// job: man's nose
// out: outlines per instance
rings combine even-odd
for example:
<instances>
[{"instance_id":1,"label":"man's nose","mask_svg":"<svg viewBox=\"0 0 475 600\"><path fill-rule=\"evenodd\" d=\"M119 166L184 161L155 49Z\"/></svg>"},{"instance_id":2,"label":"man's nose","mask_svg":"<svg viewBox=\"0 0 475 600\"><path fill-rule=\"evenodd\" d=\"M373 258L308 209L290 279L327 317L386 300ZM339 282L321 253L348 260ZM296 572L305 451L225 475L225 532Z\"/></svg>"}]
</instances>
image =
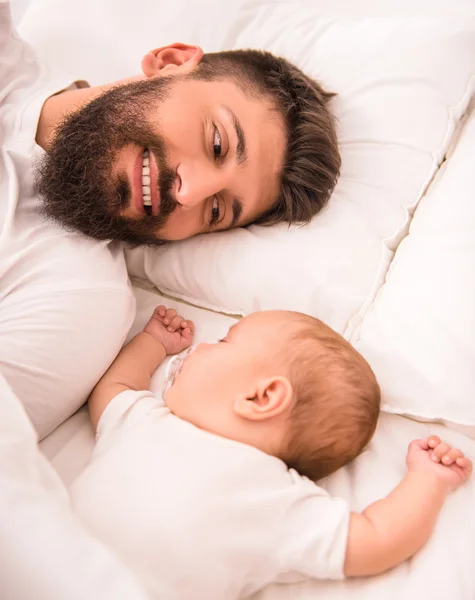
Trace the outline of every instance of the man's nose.
<instances>
[{"instance_id":1,"label":"man's nose","mask_svg":"<svg viewBox=\"0 0 475 600\"><path fill-rule=\"evenodd\" d=\"M207 199L218 193L226 187L226 177L225 173L214 166L195 163L193 164L183 164L179 166L177 170L178 178L176 192L176 199L184 208L193 208L204 202Z\"/></svg>"}]
</instances>

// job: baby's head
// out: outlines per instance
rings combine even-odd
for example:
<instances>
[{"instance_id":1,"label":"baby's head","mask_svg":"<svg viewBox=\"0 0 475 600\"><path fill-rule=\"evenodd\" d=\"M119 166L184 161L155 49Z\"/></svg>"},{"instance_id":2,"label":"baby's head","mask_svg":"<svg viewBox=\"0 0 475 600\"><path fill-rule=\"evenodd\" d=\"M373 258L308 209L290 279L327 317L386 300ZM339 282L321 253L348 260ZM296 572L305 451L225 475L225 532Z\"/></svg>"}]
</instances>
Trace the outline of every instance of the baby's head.
<instances>
[{"instance_id":1,"label":"baby's head","mask_svg":"<svg viewBox=\"0 0 475 600\"><path fill-rule=\"evenodd\" d=\"M314 479L326 476L356 457L372 437L379 413L380 391L373 372L362 356L338 334L318 320L303 314L287 311L255 312L232 326L224 340L213 344L200 344L185 360L173 385L166 394L166 402L173 413L206 431L256 447L283 460L302 474Z\"/></svg>"}]
</instances>

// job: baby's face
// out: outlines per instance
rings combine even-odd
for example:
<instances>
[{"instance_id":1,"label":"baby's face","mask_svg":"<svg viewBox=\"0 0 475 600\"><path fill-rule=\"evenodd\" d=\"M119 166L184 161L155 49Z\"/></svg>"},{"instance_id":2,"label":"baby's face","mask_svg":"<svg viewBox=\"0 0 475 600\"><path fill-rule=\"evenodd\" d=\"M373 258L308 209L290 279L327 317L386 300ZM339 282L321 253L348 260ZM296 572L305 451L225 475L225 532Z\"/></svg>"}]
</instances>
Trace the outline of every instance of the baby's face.
<instances>
[{"instance_id":1,"label":"baby's face","mask_svg":"<svg viewBox=\"0 0 475 600\"><path fill-rule=\"evenodd\" d=\"M244 318L231 328L225 338L216 343L202 343L185 359L181 369L165 398L167 405L174 414L205 430L229 437L229 428L235 425L236 416L233 409L235 401L240 398L253 398L259 381L277 374L282 367L282 360L277 360L286 347L284 336L288 337L283 321L288 318L285 313L276 311L255 313Z\"/></svg>"}]
</instances>

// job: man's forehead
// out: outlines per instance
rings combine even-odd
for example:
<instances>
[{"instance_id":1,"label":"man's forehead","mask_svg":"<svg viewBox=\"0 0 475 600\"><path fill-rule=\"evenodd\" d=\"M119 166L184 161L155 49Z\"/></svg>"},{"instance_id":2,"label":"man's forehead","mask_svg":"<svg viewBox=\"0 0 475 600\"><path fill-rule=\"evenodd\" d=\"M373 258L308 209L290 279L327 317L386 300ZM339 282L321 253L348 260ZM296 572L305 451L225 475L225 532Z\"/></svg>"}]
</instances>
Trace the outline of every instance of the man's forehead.
<instances>
[{"instance_id":1,"label":"man's forehead","mask_svg":"<svg viewBox=\"0 0 475 600\"><path fill-rule=\"evenodd\" d=\"M253 175L252 179L254 188L250 190L250 194L257 197L254 205L245 217L251 222L271 209L278 198L285 153L285 137L282 124L269 111L264 119L256 120L251 124L247 124L250 130L249 139L249 156L254 159L249 168Z\"/></svg>"}]
</instances>

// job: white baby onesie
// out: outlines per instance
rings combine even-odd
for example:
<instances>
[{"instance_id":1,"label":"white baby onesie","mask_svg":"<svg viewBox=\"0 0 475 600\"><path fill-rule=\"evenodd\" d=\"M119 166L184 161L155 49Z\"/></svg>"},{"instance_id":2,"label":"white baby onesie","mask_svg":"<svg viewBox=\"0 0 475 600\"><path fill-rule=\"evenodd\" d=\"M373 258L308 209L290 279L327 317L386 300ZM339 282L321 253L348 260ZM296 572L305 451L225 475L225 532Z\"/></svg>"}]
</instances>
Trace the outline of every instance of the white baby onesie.
<instances>
[{"instance_id":1,"label":"white baby onesie","mask_svg":"<svg viewBox=\"0 0 475 600\"><path fill-rule=\"evenodd\" d=\"M90 464L71 488L75 509L90 531L115 550L124 563L134 570L152 598L165 598L169 600L230 600L246 597L270 583L307 578L342 578L349 522L349 509L343 500L332 498L320 487L286 467L283 462L252 447L208 433L173 415L165 405L150 392L127 391L118 395L104 411L98 426L98 441Z\"/></svg>"}]
</instances>

